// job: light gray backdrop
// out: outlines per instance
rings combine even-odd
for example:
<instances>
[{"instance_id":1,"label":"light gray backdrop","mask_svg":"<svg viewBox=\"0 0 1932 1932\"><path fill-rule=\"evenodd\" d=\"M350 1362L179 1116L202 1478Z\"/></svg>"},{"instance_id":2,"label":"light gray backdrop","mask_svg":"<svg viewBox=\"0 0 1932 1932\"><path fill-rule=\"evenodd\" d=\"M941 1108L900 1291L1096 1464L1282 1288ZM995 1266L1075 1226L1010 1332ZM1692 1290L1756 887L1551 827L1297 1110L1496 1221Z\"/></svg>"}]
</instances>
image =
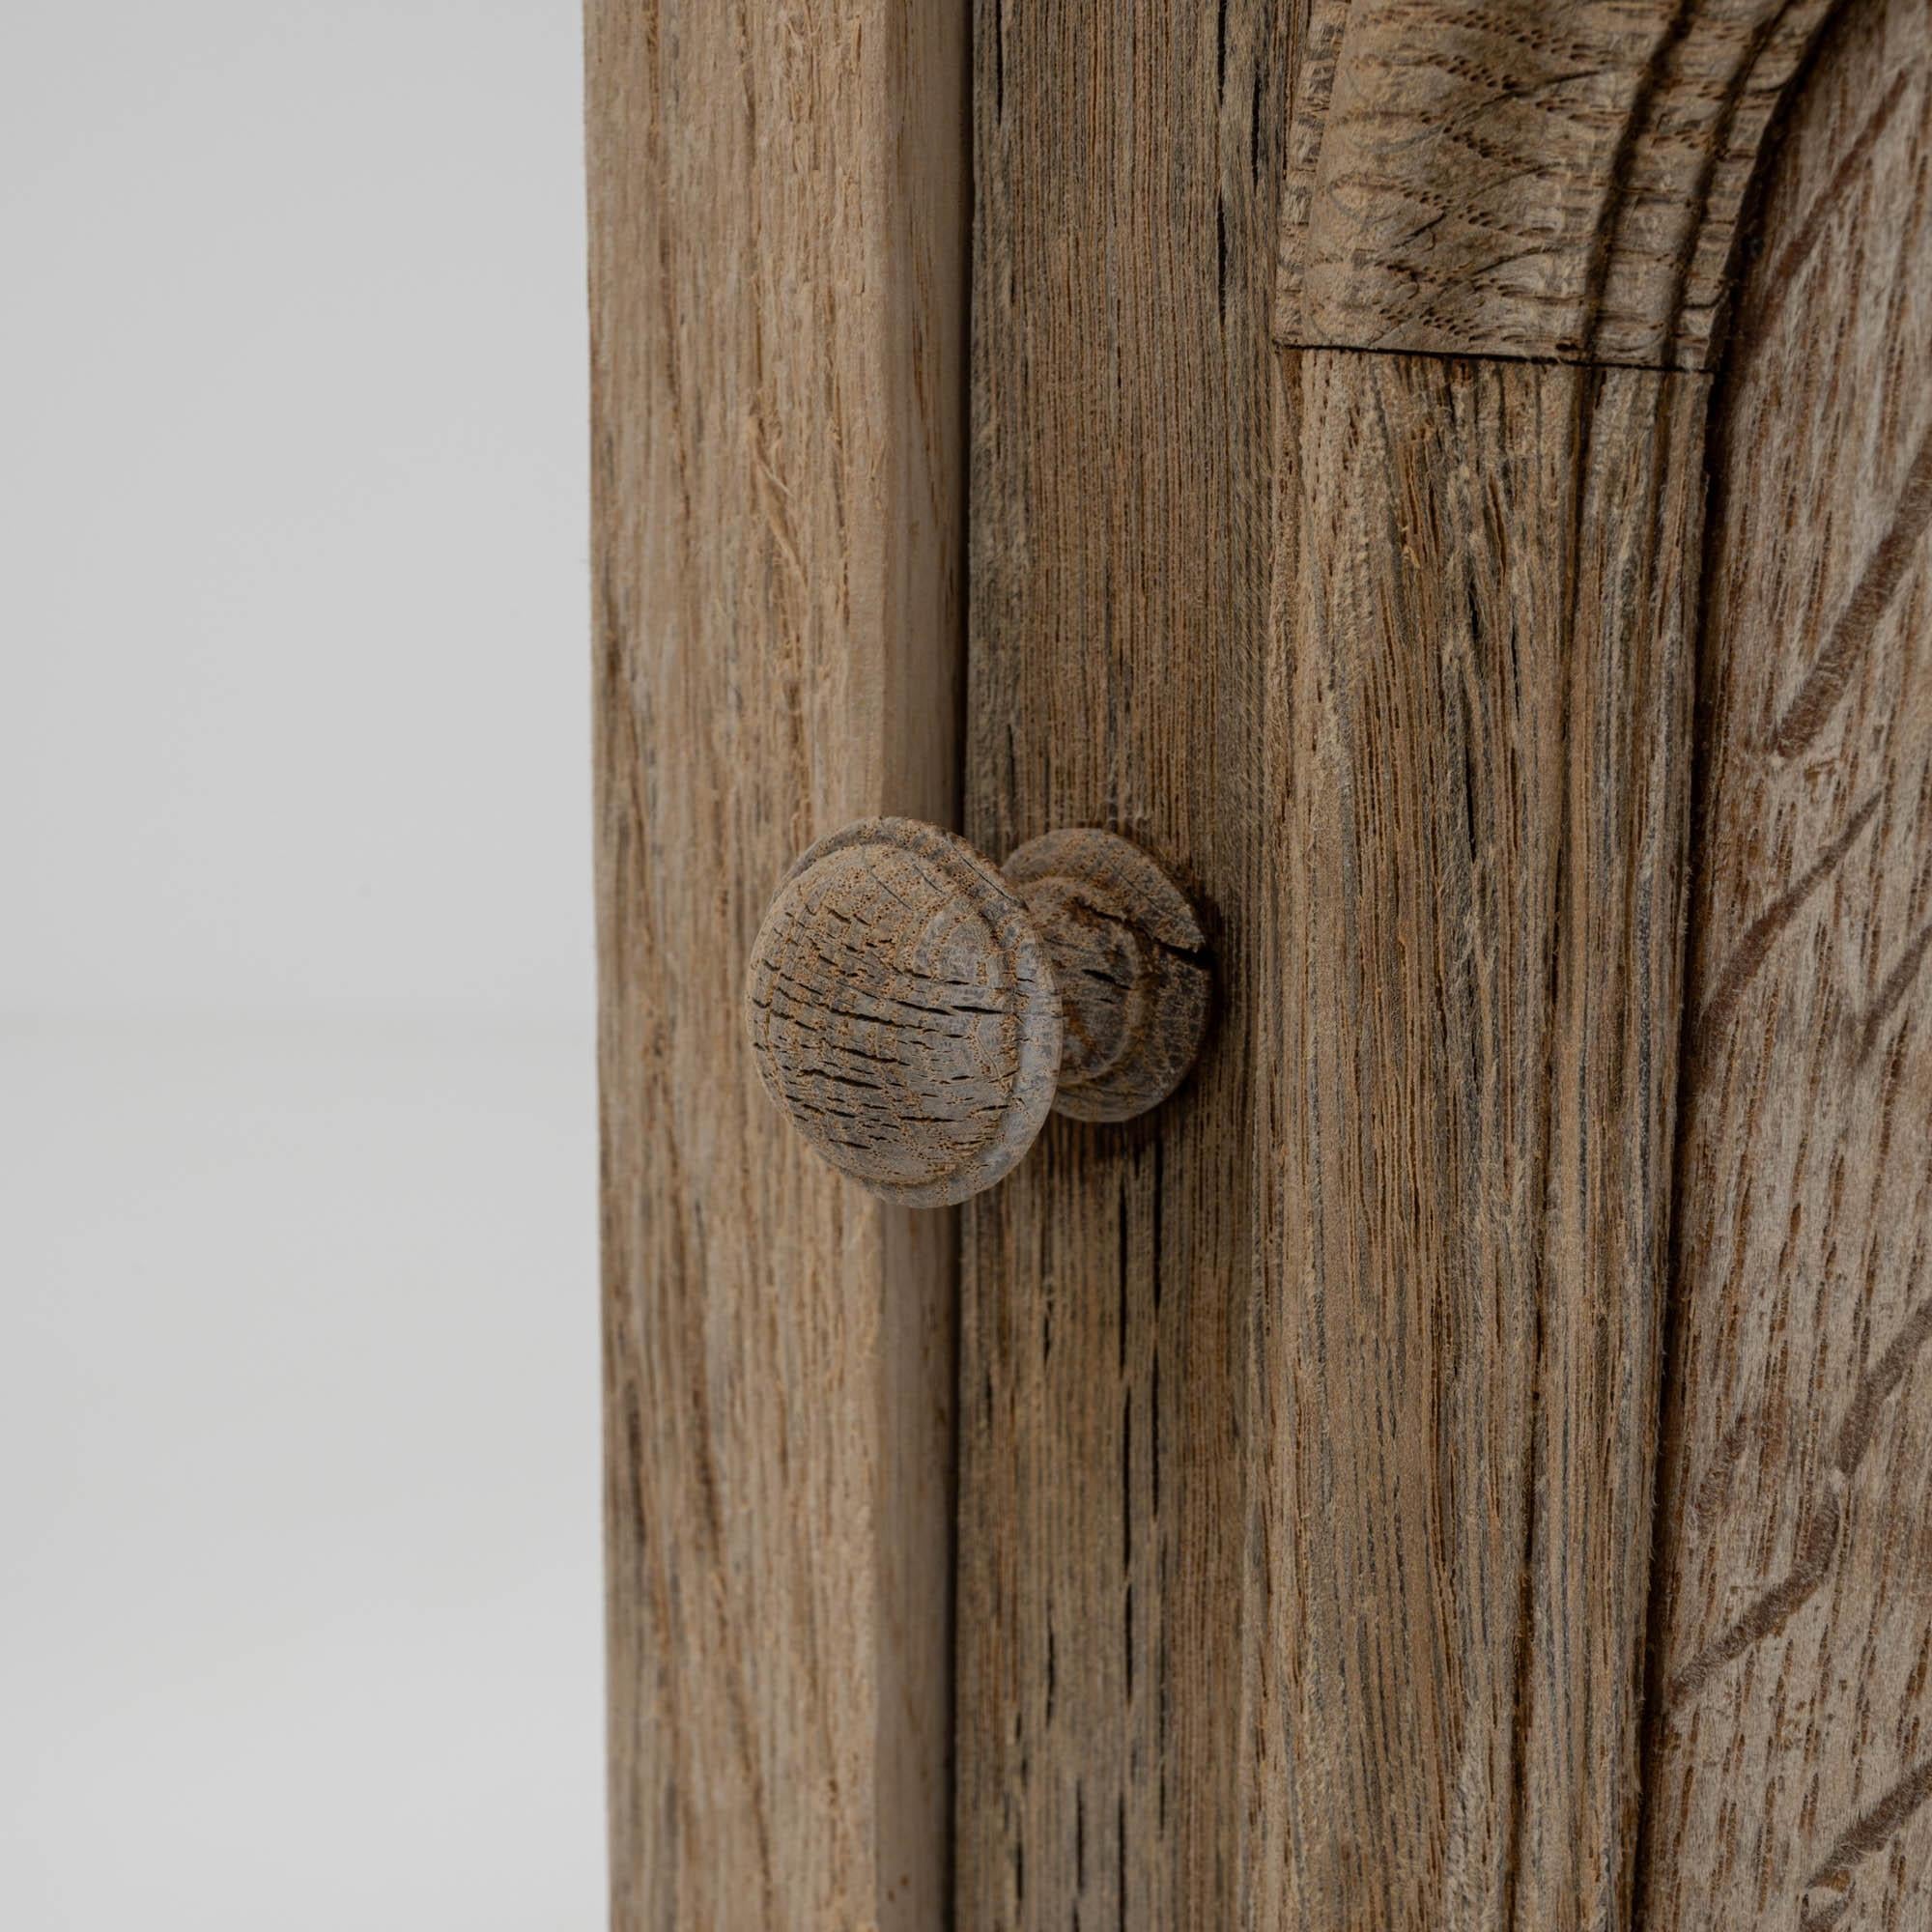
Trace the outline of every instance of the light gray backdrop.
<instances>
[{"instance_id":1,"label":"light gray backdrop","mask_svg":"<svg viewBox=\"0 0 1932 1932\"><path fill-rule=\"evenodd\" d=\"M13 1932L363 1932L589 1927L601 1921L603 1874L579 11L571 0L12 0L0 13L0 1924Z\"/></svg>"}]
</instances>

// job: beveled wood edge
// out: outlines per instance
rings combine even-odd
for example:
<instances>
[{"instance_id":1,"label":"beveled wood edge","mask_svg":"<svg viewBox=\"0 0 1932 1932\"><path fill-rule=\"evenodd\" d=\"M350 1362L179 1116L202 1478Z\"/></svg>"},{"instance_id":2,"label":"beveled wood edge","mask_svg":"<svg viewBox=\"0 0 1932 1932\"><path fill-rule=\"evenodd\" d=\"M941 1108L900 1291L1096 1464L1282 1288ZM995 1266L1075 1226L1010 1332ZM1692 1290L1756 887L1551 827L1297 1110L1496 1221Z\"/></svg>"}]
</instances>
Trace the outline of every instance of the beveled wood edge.
<instances>
[{"instance_id":1,"label":"beveled wood edge","mask_svg":"<svg viewBox=\"0 0 1932 1932\"><path fill-rule=\"evenodd\" d=\"M1291 128L1279 233L1273 333L1282 346L1470 355L1683 370L1714 368L1726 339L1738 244L1760 166L1788 93L1845 0L1644 0L1639 8L1599 0L1557 11L1542 0L1485 0L1476 8L1435 0L1314 0L1291 95Z\"/></svg>"}]
</instances>

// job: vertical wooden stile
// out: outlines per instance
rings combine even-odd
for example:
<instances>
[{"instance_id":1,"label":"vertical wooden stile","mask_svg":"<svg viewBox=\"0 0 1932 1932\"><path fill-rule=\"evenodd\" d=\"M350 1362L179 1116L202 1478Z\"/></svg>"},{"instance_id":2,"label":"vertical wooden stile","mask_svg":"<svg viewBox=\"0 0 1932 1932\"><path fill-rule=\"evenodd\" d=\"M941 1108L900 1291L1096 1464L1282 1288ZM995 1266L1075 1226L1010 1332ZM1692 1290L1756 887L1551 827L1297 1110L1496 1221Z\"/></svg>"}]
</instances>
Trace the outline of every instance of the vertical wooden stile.
<instances>
[{"instance_id":1,"label":"vertical wooden stile","mask_svg":"<svg viewBox=\"0 0 1932 1932\"><path fill-rule=\"evenodd\" d=\"M738 1008L751 939L784 867L816 836L868 812L954 821L964 589L964 392L967 99L965 9L909 0L588 0L590 222L612 1927L616 1929L935 1927L949 1889L954 1216L886 1209L833 1175L790 1133L758 1088Z\"/></svg>"},{"instance_id":2,"label":"vertical wooden stile","mask_svg":"<svg viewBox=\"0 0 1932 1932\"><path fill-rule=\"evenodd\" d=\"M1539 6L1529 1L1317 0L1297 75L1281 253L1277 595L1263 757L1272 870L1258 1021L1264 1254L1253 1459L1265 1514L1248 1625L1251 1923L1303 1928L1622 1928L1634 1911L1643 1685L1674 1145L1707 412L1728 321L1732 265L1763 142L1832 10L1824 2Z\"/></svg>"},{"instance_id":3,"label":"vertical wooden stile","mask_svg":"<svg viewBox=\"0 0 1932 1932\"><path fill-rule=\"evenodd\" d=\"M1232 1730L1237 1706L1243 1524L1239 1459L1256 1233L1248 1177L1257 711L1268 578L1268 325L1293 8L1274 0L1034 6L985 0L976 10L972 611L967 795L968 832L995 858L1053 827L1098 823L1128 835L1177 867L1213 917L1220 1014L1196 1075L1152 1117L1110 1129L1056 1121L1009 1182L967 1208L962 1281L958 1923L963 1927L1233 1925L1241 1830Z\"/></svg>"},{"instance_id":4,"label":"vertical wooden stile","mask_svg":"<svg viewBox=\"0 0 1932 1932\"><path fill-rule=\"evenodd\" d=\"M1253 1434L1269 1564L1250 1634L1253 1923L1316 1929L1620 1925L1628 1904L1653 1468L1650 1456L1667 1228L1705 377L1512 361L1284 351L1285 584L1266 735L1273 850L1260 1081L1276 1146L1263 1165L1266 1225L1258 1380L1270 1397Z\"/></svg>"}]
</instances>

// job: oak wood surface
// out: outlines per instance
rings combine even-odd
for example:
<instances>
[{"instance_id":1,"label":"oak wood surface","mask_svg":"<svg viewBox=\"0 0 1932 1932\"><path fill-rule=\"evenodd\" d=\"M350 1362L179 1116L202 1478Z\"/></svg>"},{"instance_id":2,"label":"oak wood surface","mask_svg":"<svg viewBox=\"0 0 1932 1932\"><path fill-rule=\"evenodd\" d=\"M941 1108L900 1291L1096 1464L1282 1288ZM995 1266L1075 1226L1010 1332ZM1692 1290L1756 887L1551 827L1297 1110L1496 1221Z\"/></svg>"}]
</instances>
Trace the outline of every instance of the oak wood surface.
<instances>
[{"instance_id":1,"label":"oak wood surface","mask_svg":"<svg viewBox=\"0 0 1932 1932\"><path fill-rule=\"evenodd\" d=\"M1473 353L1652 367L1711 368L1720 345L1738 226L1762 144L1782 97L1837 0L1311 0L1305 53L1295 71L1289 185L1284 200L1277 326L1282 341L1443 354Z\"/></svg>"},{"instance_id":2,"label":"oak wood surface","mask_svg":"<svg viewBox=\"0 0 1932 1932\"><path fill-rule=\"evenodd\" d=\"M1220 909L1233 1064L1213 1053L1154 1141L1046 1135L1043 1158L966 1217L961 1387L959 1910L969 1924L1613 1925L1631 1911L1676 1052L1705 412L1758 151L1831 7L1818 0L1546 7L1340 0L1304 8L980 10L976 40L975 428L968 822L993 850L1065 813L1104 814L1198 871ZM1281 341L1339 347L1256 365L1257 232L1279 236ZM1273 609L1260 602L1271 492ZM1272 382L1276 441L1254 435Z\"/></svg>"},{"instance_id":3,"label":"oak wood surface","mask_svg":"<svg viewBox=\"0 0 1932 1932\"><path fill-rule=\"evenodd\" d=\"M1932 14L1920 0L1858 5L1825 48L1782 139L1715 428L1688 1040L1654 1634L1643 1923L1654 1932L1764 1923L1803 1932L1910 1932L1932 1923Z\"/></svg>"},{"instance_id":4,"label":"oak wood surface","mask_svg":"<svg viewBox=\"0 0 1932 1932\"><path fill-rule=\"evenodd\" d=\"M1107 824L1177 867L1203 906L1214 944L1220 1013L1194 1074L1155 1115L1115 1127L1051 1120L1027 1163L965 1211L961 1307L957 1921L963 1927L1219 1927L1236 1923L1241 1837L1236 1724L1245 1542L1240 1453L1255 1230L1247 1178L1254 877L1260 862L1254 782L1268 544L1269 308L1293 0L1015 6L976 8L972 607L966 809L970 835L995 857L1061 824Z\"/></svg>"},{"instance_id":5,"label":"oak wood surface","mask_svg":"<svg viewBox=\"0 0 1932 1932\"><path fill-rule=\"evenodd\" d=\"M882 1207L817 1162L761 1093L743 1033L740 987L756 923L790 861L822 831L884 809L948 821L955 806L956 690L962 611L966 85L963 21L914 0L591 1L587 6L611 1859L615 1928L933 1927L947 1892L953 1218Z\"/></svg>"},{"instance_id":6,"label":"oak wood surface","mask_svg":"<svg viewBox=\"0 0 1932 1932\"><path fill-rule=\"evenodd\" d=\"M1651 1434L1668 1203L1704 377L1314 351L1284 354L1277 602L1264 740L1268 869L1256 1054L1264 1241L1256 1313L1256 1400L1244 1439L1254 1498L1241 1745L1252 1823L1243 1923L1318 1931L1622 1925L1628 1911L1652 1475Z\"/></svg>"}]
</instances>

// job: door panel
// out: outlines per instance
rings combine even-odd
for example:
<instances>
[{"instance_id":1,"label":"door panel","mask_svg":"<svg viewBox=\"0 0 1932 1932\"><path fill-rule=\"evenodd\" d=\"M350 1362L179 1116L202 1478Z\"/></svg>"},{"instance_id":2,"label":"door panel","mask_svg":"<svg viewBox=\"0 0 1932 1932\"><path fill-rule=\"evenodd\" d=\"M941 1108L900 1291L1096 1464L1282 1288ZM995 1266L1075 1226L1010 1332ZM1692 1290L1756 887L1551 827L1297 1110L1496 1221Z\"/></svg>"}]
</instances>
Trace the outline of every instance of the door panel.
<instances>
[{"instance_id":1,"label":"door panel","mask_svg":"<svg viewBox=\"0 0 1932 1932\"><path fill-rule=\"evenodd\" d=\"M1659 1932L1738 1924L1908 1928L1932 1923L1932 12L1913 3L1856 7L1821 56L1781 142L1714 430L1698 819L1647 1790L1645 1924Z\"/></svg>"},{"instance_id":2,"label":"door panel","mask_svg":"<svg viewBox=\"0 0 1932 1932\"><path fill-rule=\"evenodd\" d=\"M1628 7L1441 9L1371 0L1350 9L1231 9L1226 38L1165 11L982 9L976 48L977 204L969 825L993 852L1058 822L1115 823L1194 870L1221 912L1222 1034L1200 1080L1155 1122L1113 1135L1060 1129L1004 1190L968 1209L962 1308L959 1900L967 1923L1604 1924L1629 1912L1676 1060L1704 429L1720 285L1758 139L1827 9ZM1280 180L1278 441L1257 443L1252 245L1275 169ZM1241 518L1268 497L1273 536ZM1267 116L1285 83L1292 128Z\"/></svg>"}]
</instances>

